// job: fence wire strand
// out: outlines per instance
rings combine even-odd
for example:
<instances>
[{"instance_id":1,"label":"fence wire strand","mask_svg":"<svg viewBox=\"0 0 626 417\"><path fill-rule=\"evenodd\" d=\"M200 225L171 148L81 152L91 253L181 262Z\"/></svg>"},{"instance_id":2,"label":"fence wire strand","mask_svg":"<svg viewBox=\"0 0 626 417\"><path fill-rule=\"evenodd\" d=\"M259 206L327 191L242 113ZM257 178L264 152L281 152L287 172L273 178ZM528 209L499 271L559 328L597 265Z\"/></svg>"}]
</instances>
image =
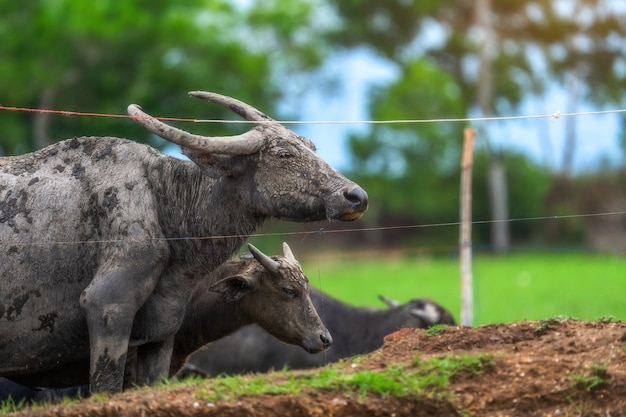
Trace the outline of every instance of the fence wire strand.
<instances>
[{"instance_id":1,"label":"fence wire strand","mask_svg":"<svg viewBox=\"0 0 626 417\"><path fill-rule=\"evenodd\" d=\"M267 123L294 124L326 124L335 125L358 124L398 124L480 122L520 120L527 119L547 119L556 120L563 117L570 117L626 113L626 109L612 109L608 110L562 113L558 110L550 114L486 117L414 119L378 120L308 120L304 121L284 120L255 121L220 119L204 119L165 117L154 117L159 120L168 121L200 123L231 123L254 124ZM313 231L262 233L247 235L232 235L189 237L172 237L154 238L150 240L174 241L181 240L200 240L238 238L253 238L275 236L320 235L327 234L365 232L442 227L460 226L460 221L438 223L372 227L366 228L320 229ZM41 113L54 114L66 116L93 117L104 117L126 119L137 119L151 116L134 116L122 114L117 114L47 109L38 109L25 107L7 106L0 104L0 111L7 111ZM626 215L626 211L561 215L516 218L497 220L484 220L472 221L472 225L476 225L509 222L559 220L563 219L621 215ZM107 240L32 242L0 242L3 246L30 246L88 244L107 244L141 242L145 244L146 240L135 240L113 239Z\"/></svg>"},{"instance_id":2,"label":"fence wire strand","mask_svg":"<svg viewBox=\"0 0 626 417\"><path fill-rule=\"evenodd\" d=\"M199 123L251 124L278 123L287 125L306 124L316 125L321 124L337 125L356 124L408 124L431 123L457 123L462 122L469 123L474 122L519 120L528 119L548 119L556 120L563 117L569 117L626 113L626 109L611 109L609 110L563 113L558 110L550 114L483 117L453 118L411 119L369 120L306 120L302 121L292 120L269 120L257 121L222 119L203 119L187 118L165 117L153 117L159 120L168 121ZM67 116L92 117L103 117L129 119L148 118L152 116L135 116L120 114L89 112L47 109L38 109L23 107L5 106L0 104L0 111L11 111L56 114Z\"/></svg>"},{"instance_id":3,"label":"fence wire strand","mask_svg":"<svg viewBox=\"0 0 626 417\"><path fill-rule=\"evenodd\" d=\"M287 232L258 233L247 235L241 235L237 234L231 235L195 236L191 237L160 237L156 238L135 240L131 239L114 239L70 241L30 242L6 241L0 242L0 245L7 246L36 246L59 245L92 244L113 244L144 243L148 241L183 241L223 239L236 238L252 238L286 236L303 236L363 232L416 229L424 228L461 226L459 220L452 222L443 222L437 223L373 227L359 228L328 229L322 228L316 230ZM535 221L558 220L576 218L584 218L608 216L622 215L626 215L626 211L619 211L615 212L593 213L530 217L503 219L501 220L482 220L472 221L472 225L477 225L508 222L508 223L528 221Z\"/></svg>"}]
</instances>

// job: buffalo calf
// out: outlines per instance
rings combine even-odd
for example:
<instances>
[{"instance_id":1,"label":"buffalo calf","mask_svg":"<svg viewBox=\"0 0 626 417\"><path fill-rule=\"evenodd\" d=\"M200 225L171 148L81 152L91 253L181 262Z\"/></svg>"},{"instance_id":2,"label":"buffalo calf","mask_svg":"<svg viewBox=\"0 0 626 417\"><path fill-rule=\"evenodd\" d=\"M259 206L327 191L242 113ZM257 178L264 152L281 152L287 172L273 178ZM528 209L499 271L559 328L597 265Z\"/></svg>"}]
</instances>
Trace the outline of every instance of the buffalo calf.
<instances>
[{"instance_id":1,"label":"buffalo calf","mask_svg":"<svg viewBox=\"0 0 626 417\"><path fill-rule=\"evenodd\" d=\"M300 349L282 343L263 330L255 326L246 327L207 346L191 356L180 373L180 377L194 374L214 376L224 373L231 374L266 371L286 367L293 369L317 367L348 357L373 351L381 346L385 336L403 327L427 328L435 324L454 325L455 321L451 314L440 305L429 299L414 299L405 304L399 304L383 298L390 308L383 310L351 306L339 301L312 287L311 296L313 302L333 337L334 343L332 348L320 354L310 355Z\"/></svg>"}]
</instances>

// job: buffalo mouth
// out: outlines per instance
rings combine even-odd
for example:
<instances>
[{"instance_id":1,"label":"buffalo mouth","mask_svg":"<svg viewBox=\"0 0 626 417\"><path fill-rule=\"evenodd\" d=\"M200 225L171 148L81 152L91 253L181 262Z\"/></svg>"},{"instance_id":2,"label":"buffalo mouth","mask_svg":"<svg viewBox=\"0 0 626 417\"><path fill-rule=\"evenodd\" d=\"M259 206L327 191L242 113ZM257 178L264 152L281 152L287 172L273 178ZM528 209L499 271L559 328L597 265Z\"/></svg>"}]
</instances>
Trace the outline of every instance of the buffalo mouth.
<instances>
[{"instance_id":1,"label":"buffalo mouth","mask_svg":"<svg viewBox=\"0 0 626 417\"><path fill-rule=\"evenodd\" d=\"M312 340L308 340L306 339L302 341L301 346L307 352L312 354L321 352L331 347L333 342L332 337L327 330L325 332L316 337Z\"/></svg>"},{"instance_id":2,"label":"buffalo mouth","mask_svg":"<svg viewBox=\"0 0 626 417\"><path fill-rule=\"evenodd\" d=\"M343 221L353 221L357 220L361 218L365 212L363 211L359 211L355 212L343 213L337 217L338 220Z\"/></svg>"},{"instance_id":3,"label":"buffalo mouth","mask_svg":"<svg viewBox=\"0 0 626 417\"><path fill-rule=\"evenodd\" d=\"M320 344L321 345L315 346L310 346L302 345L302 348L308 353L313 354L321 352L327 349L329 347L326 347Z\"/></svg>"},{"instance_id":4,"label":"buffalo mouth","mask_svg":"<svg viewBox=\"0 0 626 417\"><path fill-rule=\"evenodd\" d=\"M313 347L302 346L303 349L307 351L307 353L318 353L322 352L327 349L326 348L321 346L312 348Z\"/></svg>"}]
</instances>

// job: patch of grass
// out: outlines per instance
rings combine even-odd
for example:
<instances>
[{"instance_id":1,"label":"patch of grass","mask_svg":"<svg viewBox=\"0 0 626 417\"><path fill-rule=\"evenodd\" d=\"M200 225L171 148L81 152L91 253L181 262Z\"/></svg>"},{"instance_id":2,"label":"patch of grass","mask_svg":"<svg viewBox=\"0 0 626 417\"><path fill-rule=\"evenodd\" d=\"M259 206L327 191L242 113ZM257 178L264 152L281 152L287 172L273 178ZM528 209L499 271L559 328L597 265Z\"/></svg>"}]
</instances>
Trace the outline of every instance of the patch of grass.
<instances>
[{"instance_id":1,"label":"patch of grass","mask_svg":"<svg viewBox=\"0 0 626 417\"><path fill-rule=\"evenodd\" d=\"M611 315L606 315L604 316L599 317L597 321L601 323L616 323L621 321Z\"/></svg>"},{"instance_id":2,"label":"patch of grass","mask_svg":"<svg viewBox=\"0 0 626 417\"><path fill-rule=\"evenodd\" d=\"M9 397L7 400L1 401L0 402L0 414L4 414L18 411L23 409L28 406L25 404L24 400L18 401L20 402L15 402L13 398Z\"/></svg>"},{"instance_id":3,"label":"patch of grass","mask_svg":"<svg viewBox=\"0 0 626 417\"><path fill-rule=\"evenodd\" d=\"M576 412L576 415L589 415L593 411L594 407L593 402L579 400L577 401L569 397L567 399L571 408ZM564 416L568 416L567 409Z\"/></svg>"},{"instance_id":4,"label":"patch of grass","mask_svg":"<svg viewBox=\"0 0 626 417\"><path fill-rule=\"evenodd\" d=\"M292 374L288 372L284 374L291 375L287 380L283 380L279 383L273 383L268 381L265 375L249 378L242 376L229 376L219 377L212 379L210 385L199 388L196 394L201 398L209 402L215 402L221 399L227 400L243 396L270 394L291 394L296 395L300 393L300 386L299 381L292 376Z\"/></svg>"},{"instance_id":5,"label":"patch of grass","mask_svg":"<svg viewBox=\"0 0 626 417\"><path fill-rule=\"evenodd\" d=\"M539 335L544 333L549 329L550 325L559 323L560 321L569 320L580 320L573 317L558 315L558 316L541 320L539 324L535 329L535 333Z\"/></svg>"},{"instance_id":6,"label":"patch of grass","mask_svg":"<svg viewBox=\"0 0 626 417\"><path fill-rule=\"evenodd\" d=\"M203 400L212 402L250 395L277 394L291 394L296 395L307 389L316 389L338 391L349 397L356 396L360 401L372 393L385 396L426 395L448 395L445 391L451 378L461 373L479 374L494 364L490 355L476 355L464 354L446 356L424 360L417 357L409 364L398 364L385 369L367 370L346 370L345 365L328 367L314 373L306 373L286 372L287 379L279 378L273 383L263 376L253 377L234 376L214 379L198 390L197 395Z\"/></svg>"},{"instance_id":7,"label":"patch of grass","mask_svg":"<svg viewBox=\"0 0 626 417\"><path fill-rule=\"evenodd\" d=\"M569 376L570 386L575 389L590 391L597 387L602 385L610 380L610 376L607 371L609 365L605 364L595 364L590 367L589 372L585 373L576 373Z\"/></svg>"},{"instance_id":8,"label":"patch of grass","mask_svg":"<svg viewBox=\"0 0 626 417\"><path fill-rule=\"evenodd\" d=\"M426 329L425 333L429 336L435 336L440 334L449 326L445 324L436 324Z\"/></svg>"},{"instance_id":9,"label":"patch of grass","mask_svg":"<svg viewBox=\"0 0 626 417\"><path fill-rule=\"evenodd\" d=\"M428 359L424 362L417 354L413 360L413 365L417 366L422 369L427 377L424 381L426 388L442 388L446 386L451 378L458 374L465 372L475 375L481 374L485 370L494 366L494 360L492 356L483 354L472 354L465 353L458 355L450 355Z\"/></svg>"},{"instance_id":10,"label":"patch of grass","mask_svg":"<svg viewBox=\"0 0 626 417\"><path fill-rule=\"evenodd\" d=\"M13 412L22 411L26 409L33 410L44 408L54 405L65 407L76 403L85 397L82 395L77 395L73 397L69 397L65 396L52 403L50 401L46 400L40 402L32 403L29 401L22 400L15 402L11 397L4 401L0 401L0 415ZM109 394L101 394L95 393L90 398L95 401L102 401L109 398Z\"/></svg>"}]
</instances>

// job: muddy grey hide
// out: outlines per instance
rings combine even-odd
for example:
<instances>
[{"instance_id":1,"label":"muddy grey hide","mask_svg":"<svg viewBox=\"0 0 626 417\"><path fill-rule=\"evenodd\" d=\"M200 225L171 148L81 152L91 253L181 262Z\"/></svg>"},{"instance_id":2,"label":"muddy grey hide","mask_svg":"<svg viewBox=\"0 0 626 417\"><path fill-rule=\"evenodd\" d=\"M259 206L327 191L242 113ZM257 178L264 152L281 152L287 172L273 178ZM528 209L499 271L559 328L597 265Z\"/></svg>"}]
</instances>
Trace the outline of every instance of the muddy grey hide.
<instances>
[{"instance_id":1,"label":"muddy grey hide","mask_svg":"<svg viewBox=\"0 0 626 417\"><path fill-rule=\"evenodd\" d=\"M180 146L191 162L169 157L146 145L124 139L108 137L82 137L63 141L27 155L0 157L0 376L37 374L89 357L91 391L119 392L123 387L128 348L137 350L136 375L138 383L150 383L167 375L175 334L181 324L188 299L199 278L233 256L245 241L268 217L290 221L357 220L367 209L367 194L317 156L313 144L241 101L214 93L194 92L190 95L216 103L255 123L255 127L240 135L228 137L200 137L172 127L145 114L134 104L127 111L146 129Z\"/></svg>"}]
</instances>

